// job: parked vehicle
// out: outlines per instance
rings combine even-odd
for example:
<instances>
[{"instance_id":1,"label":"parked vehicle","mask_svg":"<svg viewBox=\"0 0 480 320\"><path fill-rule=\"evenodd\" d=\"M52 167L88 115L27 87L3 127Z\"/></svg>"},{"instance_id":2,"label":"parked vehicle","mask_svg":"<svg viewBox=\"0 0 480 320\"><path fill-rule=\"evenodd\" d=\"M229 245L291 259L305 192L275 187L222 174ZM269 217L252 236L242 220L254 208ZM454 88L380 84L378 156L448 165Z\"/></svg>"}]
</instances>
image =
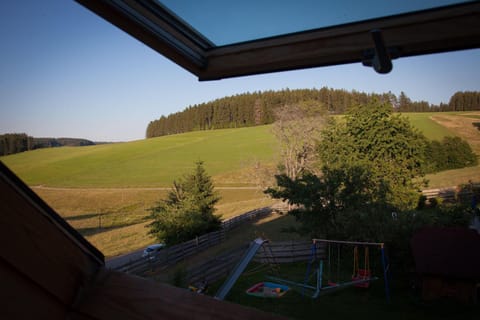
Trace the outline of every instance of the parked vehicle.
<instances>
[{"instance_id":1,"label":"parked vehicle","mask_svg":"<svg viewBox=\"0 0 480 320\"><path fill-rule=\"evenodd\" d=\"M155 259L155 258L159 251L163 249L165 246L165 244L161 243L159 244L154 244L147 247L143 252L142 257L144 258L151 259Z\"/></svg>"}]
</instances>

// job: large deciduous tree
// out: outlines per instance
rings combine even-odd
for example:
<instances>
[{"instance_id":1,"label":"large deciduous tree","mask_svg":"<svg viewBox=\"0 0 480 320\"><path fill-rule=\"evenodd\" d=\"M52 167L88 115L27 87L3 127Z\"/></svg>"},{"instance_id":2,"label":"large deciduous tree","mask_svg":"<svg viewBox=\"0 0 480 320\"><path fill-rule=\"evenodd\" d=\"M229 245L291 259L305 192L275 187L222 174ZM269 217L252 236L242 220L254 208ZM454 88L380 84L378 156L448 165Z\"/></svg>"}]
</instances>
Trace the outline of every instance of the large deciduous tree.
<instances>
[{"instance_id":1,"label":"large deciduous tree","mask_svg":"<svg viewBox=\"0 0 480 320\"><path fill-rule=\"evenodd\" d=\"M292 178L284 174L276 176L277 186L266 190L272 197L286 201L293 207L290 212L300 223L300 227L296 231L314 236L350 238L378 241L388 234L387 225L391 218L391 211L411 209L417 204L419 183L417 178L423 175L423 162L426 142L424 136L412 128L408 120L392 113L392 106L376 103L351 107L345 117L330 120L323 131L318 150L323 168L320 175L306 173Z\"/></svg>"},{"instance_id":2,"label":"large deciduous tree","mask_svg":"<svg viewBox=\"0 0 480 320\"><path fill-rule=\"evenodd\" d=\"M208 176L203 166L203 162L197 162L193 173L186 175L177 181L174 181L173 186L168 194L166 199L160 201L157 206L151 209L153 222L147 226L150 227L149 233L156 237L160 242L164 242L168 245L174 244L189 240L197 236L220 229L221 223L220 215L215 215L215 205L220 199L219 195L215 192L213 183L210 176Z\"/></svg>"},{"instance_id":3,"label":"large deciduous tree","mask_svg":"<svg viewBox=\"0 0 480 320\"><path fill-rule=\"evenodd\" d=\"M376 241L382 239L382 235L374 225L383 222L378 216L379 208L385 209L385 204L376 200L377 195L373 192L371 176L361 167L338 168L332 169L325 167L321 176L307 173L293 180L284 174L276 176L277 187L268 188L265 192L274 198L286 201L291 205L289 214L294 216L300 225L290 230L311 237L319 237Z\"/></svg>"},{"instance_id":4,"label":"large deciduous tree","mask_svg":"<svg viewBox=\"0 0 480 320\"><path fill-rule=\"evenodd\" d=\"M371 174L371 179L378 194L384 196L386 202L401 210L414 208L418 199L418 191L421 186L422 180L417 178L424 176L424 166L426 139L420 132L412 127L408 119L397 114L393 115L391 106L376 102L366 105L360 105L350 108L344 119L338 120L330 123L323 133L323 137L319 150L323 165L332 168L338 168L361 167Z\"/></svg>"},{"instance_id":5,"label":"large deciduous tree","mask_svg":"<svg viewBox=\"0 0 480 320\"><path fill-rule=\"evenodd\" d=\"M316 149L325 121L325 111L321 104L315 101L310 100L294 105L287 105L281 108L276 111L276 121L273 126L273 132L280 145L281 166L285 174L292 179L298 177L305 172L312 171L315 167L318 156Z\"/></svg>"}]
</instances>

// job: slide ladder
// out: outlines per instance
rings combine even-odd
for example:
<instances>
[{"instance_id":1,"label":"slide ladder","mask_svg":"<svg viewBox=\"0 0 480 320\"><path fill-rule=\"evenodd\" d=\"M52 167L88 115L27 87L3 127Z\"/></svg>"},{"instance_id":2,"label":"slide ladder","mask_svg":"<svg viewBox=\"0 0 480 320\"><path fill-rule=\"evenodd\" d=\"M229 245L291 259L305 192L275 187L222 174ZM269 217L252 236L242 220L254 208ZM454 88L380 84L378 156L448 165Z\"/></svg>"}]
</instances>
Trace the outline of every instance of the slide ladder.
<instances>
[{"instance_id":1,"label":"slide ladder","mask_svg":"<svg viewBox=\"0 0 480 320\"><path fill-rule=\"evenodd\" d=\"M256 238L250 245L250 246L246 252L227 279L216 293L215 298L219 300L223 300L226 296L235 283L239 277L243 272L260 247L267 241L260 238Z\"/></svg>"}]
</instances>

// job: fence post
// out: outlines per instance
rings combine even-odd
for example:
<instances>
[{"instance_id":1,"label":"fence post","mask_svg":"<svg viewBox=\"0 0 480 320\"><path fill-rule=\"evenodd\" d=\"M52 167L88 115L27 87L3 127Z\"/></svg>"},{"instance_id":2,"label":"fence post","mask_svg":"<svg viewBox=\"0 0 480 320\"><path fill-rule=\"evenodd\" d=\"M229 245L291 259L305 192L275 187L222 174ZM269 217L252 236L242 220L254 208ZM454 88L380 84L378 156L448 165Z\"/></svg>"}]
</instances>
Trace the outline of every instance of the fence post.
<instances>
[{"instance_id":1,"label":"fence post","mask_svg":"<svg viewBox=\"0 0 480 320\"><path fill-rule=\"evenodd\" d=\"M228 237L227 232L247 220L253 220L268 212L268 207L258 209L252 210L243 214L226 220L222 222L220 230L215 232L215 236L211 235L212 232L200 237L201 238L206 237L206 246L207 248L225 241ZM163 251L163 265L167 266L177 262L177 258L181 257L179 260L185 259L186 255L185 252L186 242L174 246L165 248ZM133 261L130 259L129 263L124 266L125 272L130 273L135 272L136 268L140 261L136 260ZM198 252L200 246L200 238L196 235L195 239L188 241L191 247L195 243ZM152 266L162 265L162 261L155 263L149 263L152 261L146 261L141 265ZM175 251L172 257L171 250ZM132 266L135 262L135 267Z\"/></svg>"},{"instance_id":2,"label":"fence post","mask_svg":"<svg viewBox=\"0 0 480 320\"><path fill-rule=\"evenodd\" d=\"M181 260L185 260L185 247L184 249L185 245L185 242L181 244L181 252L182 250Z\"/></svg>"}]
</instances>

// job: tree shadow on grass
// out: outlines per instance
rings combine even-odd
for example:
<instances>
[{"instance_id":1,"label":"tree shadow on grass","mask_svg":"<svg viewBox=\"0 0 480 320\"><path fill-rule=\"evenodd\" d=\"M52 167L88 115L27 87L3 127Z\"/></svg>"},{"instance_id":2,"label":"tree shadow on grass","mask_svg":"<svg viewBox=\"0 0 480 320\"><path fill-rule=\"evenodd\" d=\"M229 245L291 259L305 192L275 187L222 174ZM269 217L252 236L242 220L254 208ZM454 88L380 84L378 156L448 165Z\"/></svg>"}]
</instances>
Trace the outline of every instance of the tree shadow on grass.
<instances>
[{"instance_id":1,"label":"tree shadow on grass","mask_svg":"<svg viewBox=\"0 0 480 320\"><path fill-rule=\"evenodd\" d=\"M224 240L220 243L185 259L185 263L190 266L202 264L203 262L237 249L242 246L248 246L254 240L259 237L265 238L272 241L303 240L308 240L308 237L302 237L295 233L285 232L284 230L292 225L296 225L295 218L286 214L271 213L271 215L243 223L236 227L226 232Z\"/></svg>"},{"instance_id":2,"label":"tree shadow on grass","mask_svg":"<svg viewBox=\"0 0 480 320\"><path fill-rule=\"evenodd\" d=\"M117 223L102 226L102 222L99 221L99 225L94 227L92 227L76 228L76 229L81 235L86 236L90 236L109 231L117 229L134 225L144 222L148 220L148 217L144 217L140 219L136 219L129 221L120 223L116 222Z\"/></svg>"},{"instance_id":3,"label":"tree shadow on grass","mask_svg":"<svg viewBox=\"0 0 480 320\"><path fill-rule=\"evenodd\" d=\"M119 226L107 227L94 227L78 228L77 231L80 232L81 235L86 236L91 236L100 233L109 231L120 228L125 227L121 225L117 225Z\"/></svg>"},{"instance_id":4,"label":"tree shadow on grass","mask_svg":"<svg viewBox=\"0 0 480 320\"><path fill-rule=\"evenodd\" d=\"M71 216L65 217L65 220L70 221L76 221L88 219L106 215L105 213L90 213L88 214L84 214L73 216Z\"/></svg>"}]
</instances>

